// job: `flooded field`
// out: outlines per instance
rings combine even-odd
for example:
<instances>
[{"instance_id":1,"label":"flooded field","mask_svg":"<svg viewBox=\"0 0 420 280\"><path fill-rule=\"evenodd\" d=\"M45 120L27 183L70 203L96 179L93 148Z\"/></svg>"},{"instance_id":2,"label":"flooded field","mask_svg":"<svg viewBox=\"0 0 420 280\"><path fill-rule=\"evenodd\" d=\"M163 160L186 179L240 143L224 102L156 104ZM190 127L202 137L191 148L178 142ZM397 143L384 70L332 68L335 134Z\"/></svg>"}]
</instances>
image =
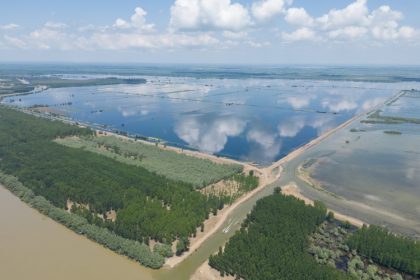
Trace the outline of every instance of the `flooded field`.
<instances>
[{"instance_id":1,"label":"flooded field","mask_svg":"<svg viewBox=\"0 0 420 280\"><path fill-rule=\"evenodd\" d=\"M59 114L80 122L87 123L102 129L125 132L133 136L143 136L161 139L171 145L195 149L207 153L221 155L245 161L266 165L283 157L298 147L303 145L328 130L349 119L356 114L373 108L401 89L413 87L413 83L378 83L333 81L254 79L220 79L180 77L142 77L147 79L148 83L139 85L119 85L53 89L22 96L5 98L1 103L22 107L42 107L44 111Z\"/></svg>"},{"instance_id":2,"label":"flooded field","mask_svg":"<svg viewBox=\"0 0 420 280\"><path fill-rule=\"evenodd\" d=\"M323 190L317 191L308 184L307 180L290 175L289 180L299 181L304 193L312 197L326 199L333 208L337 208L369 223L384 225L395 231L420 237L420 128L418 124L411 123L412 119L420 117L416 103L411 101L412 97L402 95L399 99L384 106L380 110L385 118L376 120L368 117L355 122L349 127L321 143L306 153L298 160L290 165L291 170L298 170L297 174L306 172L311 178L315 179L315 186ZM390 115L402 123L384 123ZM403 118L409 118L410 122L403 122Z\"/></svg>"}]
</instances>

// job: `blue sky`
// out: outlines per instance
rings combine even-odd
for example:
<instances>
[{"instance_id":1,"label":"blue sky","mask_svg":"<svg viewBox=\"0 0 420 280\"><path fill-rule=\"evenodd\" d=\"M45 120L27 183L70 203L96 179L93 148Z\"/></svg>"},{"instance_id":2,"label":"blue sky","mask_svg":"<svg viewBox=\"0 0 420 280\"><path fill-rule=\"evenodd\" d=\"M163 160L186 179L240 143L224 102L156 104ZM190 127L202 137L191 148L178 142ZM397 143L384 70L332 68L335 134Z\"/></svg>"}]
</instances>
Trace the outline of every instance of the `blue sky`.
<instances>
[{"instance_id":1,"label":"blue sky","mask_svg":"<svg viewBox=\"0 0 420 280\"><path fill-rule=\"evenodd\" d=\"M180 63L298 64L420 64L420 16L420 1L414 0L234 0L93 0L87 1L16 0L0 2L0 61L91 62Z\"/></svg>"}]
</instances>

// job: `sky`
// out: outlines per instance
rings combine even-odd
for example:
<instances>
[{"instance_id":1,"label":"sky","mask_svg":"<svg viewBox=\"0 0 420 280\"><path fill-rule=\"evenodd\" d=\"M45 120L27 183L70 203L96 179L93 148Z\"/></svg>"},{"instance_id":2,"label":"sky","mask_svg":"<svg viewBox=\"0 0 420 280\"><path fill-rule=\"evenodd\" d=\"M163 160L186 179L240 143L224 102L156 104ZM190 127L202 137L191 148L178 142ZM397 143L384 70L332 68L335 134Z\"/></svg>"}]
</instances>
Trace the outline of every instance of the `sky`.
<instances>
[{"instance_id":1,"label":"sky","mask_svg":"<svg viewBox=\"0 0 420 280\"><path fill-rule=\"evenodd\" d=\"M216 0L68 0L15 0L0 2L0 62L69 62L130 63L277 64L291 65L295 64L406 65L420 65L420 1L416 0Z\"/></svg>"}]
</instances>

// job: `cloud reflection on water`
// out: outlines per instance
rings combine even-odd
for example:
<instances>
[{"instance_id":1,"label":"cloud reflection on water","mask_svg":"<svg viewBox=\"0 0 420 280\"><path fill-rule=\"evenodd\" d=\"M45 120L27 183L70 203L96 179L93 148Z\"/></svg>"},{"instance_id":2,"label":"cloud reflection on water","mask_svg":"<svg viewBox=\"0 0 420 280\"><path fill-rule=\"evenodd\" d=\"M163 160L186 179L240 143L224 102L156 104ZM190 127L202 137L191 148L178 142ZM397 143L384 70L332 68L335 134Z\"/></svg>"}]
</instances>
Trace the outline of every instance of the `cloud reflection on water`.
<instances>
[{"instance_id":1,"label":"cloud reflection on water","mask_svg":"<svg viewBox=\"0 0 420 280\"><path fill-rule=\"evenodd\" d=\"M244 130L246 126L246 122L236 117L230 116L218 116L213 118L195 117L189 117L182 120L175 125L175 132L178 136L181 139L193 147L205 152L212 153L216 153L223 150L227 142L229 137L239 136Z\"/></svg>"},{"instance_id":2,"label":"cloud reflection on water","mask_svg":"<svg viewBox=\"0 0 420 280\"><path fill-rule=\"evenodd\" d=\"M253 147L250 151L249 158L252 158L257 161L264 162L268 162L272 161L276 158L279 153L281 149L281 141L279 137L275 132L271 132L270 130L259 127L256 127L249 130L247 134L247 139L249 143L254 143Z\"/></svg>"}]
</instances>

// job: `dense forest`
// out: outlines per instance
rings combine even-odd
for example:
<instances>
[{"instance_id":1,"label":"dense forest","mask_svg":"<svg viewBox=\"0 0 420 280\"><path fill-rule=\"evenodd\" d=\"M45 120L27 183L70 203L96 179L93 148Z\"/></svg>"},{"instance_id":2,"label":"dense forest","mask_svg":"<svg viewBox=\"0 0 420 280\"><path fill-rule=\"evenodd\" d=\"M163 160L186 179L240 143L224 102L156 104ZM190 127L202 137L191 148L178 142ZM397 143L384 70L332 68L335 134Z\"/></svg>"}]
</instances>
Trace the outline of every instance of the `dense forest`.
<instances>
[{"instance_id":1,"label":"dense forest","mask_svg":"<svg viewBox=\"0 0 420 280\"><path fill-rule=\"evenodd\" d=\"M395 235L389 232L388 230L378 226L372 226L367 227L365 226L352 235L348 241L349 248L356 249L361 254L366 257L373 260L378 263L387 267L391 267L403 272L411 274L418 277L420 276L420 244L413 240Z\"/></svg>"},{"instance_id":2,"label":"dense forest","mask_svg":"<svg viewBox=\"0 0 420 280\"><path fill-rule=\"evenodd\" d=\"M239 279L271 280L288 279L347 279L346 275L328 266L319 264L307 252L309 245L308 237L326 217L326 207L321 203L316 203L315 207L305 205L304 201L277 193L258 201L252 212L248 215L241 228L228 242L224 249L220 248L218 253L209 259L209 265L220 271L221 275L232 275Z\"/></svg>"},{"instance_id":3,"label":"dense forest","mask_svg":"<svg viewBox=\"0 0 420 280\"><path fill-rule=\"evenodd\" d=\"M32 116L0 106L0 169L5 173L17 177L22 184L33 191L36 196L43 196L55 206L64 209L68 199L81 205L86 205L92 214L103 214L111 209L117 212L116 222L104 221L98 218L90 220L99 226L107 228L124 237L147 243L151 238L168 244L177 239L185 240L194 234L211 212L224 207L220 197L206 196L194 190L193 185L178 181L171 180L138 166L128 165L107 157L79 149L71 148L55 143L54 139L73 135L82 136L93 135L90 130Z\"/></svg>"}]
</instances>

